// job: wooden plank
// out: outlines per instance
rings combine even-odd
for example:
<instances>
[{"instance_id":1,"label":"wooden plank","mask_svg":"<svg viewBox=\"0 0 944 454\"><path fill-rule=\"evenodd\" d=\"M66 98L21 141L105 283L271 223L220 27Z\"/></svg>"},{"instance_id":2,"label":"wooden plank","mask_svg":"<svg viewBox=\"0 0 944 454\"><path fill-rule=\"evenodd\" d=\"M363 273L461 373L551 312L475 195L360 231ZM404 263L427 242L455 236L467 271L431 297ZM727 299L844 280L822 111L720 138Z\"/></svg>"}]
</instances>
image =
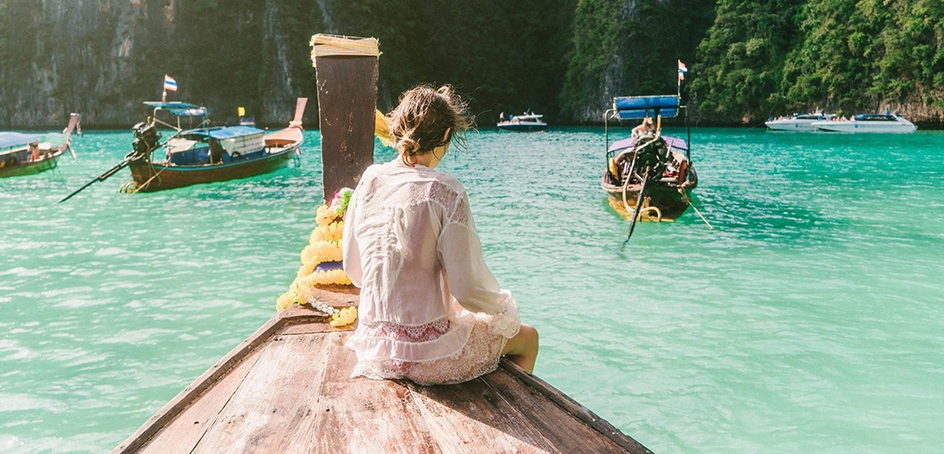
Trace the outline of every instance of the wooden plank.
<instances>
[{"instance_id":1,"label":"wooden plank","mask_svg":"<svg viewBox=\"0 0 944 454\"><path fill-rule=\"evenodd\" d=\"M293 438L304 436L301 423L310 416L317 402L320 385L323 378L324 360L327 347L324 334L312 335L275 337L266 345L254 367L247 376L242 385L213 422L211 427L195 448L194 453L251 452L264 452L283 453Z\"/></svg>"},{"instance_id":2,"label":"wooden plank","mask_svg":"<svg viewBox=\"0 0 944 454\"><path fill-rule=\"evenodd\" d=\"M330 201L336 191L344 187L354 188L363 172L373 161L375 110L376 106L378 71L378 58L374 56L329 56L315 58L316 70L323 169L324 201Z\"/></svg>"},{"instance_id":3,"label":"wooden plank","mask_svg":"<svg viewBox=\"0 0 944 454\"><path fill-rule=\"evenodd\" d=\"M323 334L340 331L353 331L354 327L356 327L356 323L342 328L334 328L326 323L302 323L298 324L292 324L284 328L278 333L280 336L291 335L316 334Z\"/></svg>"},{"instance_id":4,"label":"wooden plank","mask_svg":"<svg viewBox=\"0 0 944 454\"><path fill-rule=\"evenodd\" d=\"M252 335L214 365L157 412L131 436L113 450L112 454L136 452L145 444L159 431L169 424L185 409L251 353L262 345L276 332L286 325L287 319L276 315L260 328Z\"/></svg>"},{"instance_id":5,"label":"wooden plank","mask_svg":"<svg viewBox=\"0 0 944 454\"><path fill-rule=\"evenodd\" d=\"M401 382L386 380L373 380L361 377L354 379L348 378L356 361L354 353L342 346L349 334L332 333L329 350L326 374L321 393L322 399L319 403L317 420L310 430L308 442L309 452L340 453L402 453L437 454L441 452L428 433L428 429L413 402L410 391Z\"/></svg>"},{"instance_id":6,"label":"wooden plank","mask_svg":"<svg viewBox=\"0 0 944 454\"><path fill-rule=\"evenodd\" d=\"M209 422L216 418L223 407L231 398L237 389L254 365L259 355L253 355L240 363L231 371L187 408L171 423L156 435L139 453L153 453L157 454L166 453L190 452L204 435L210 426Z\"/></svg>"},{"instance_id":7,"label":"wooden plank","mask_svg":"<svg viewBox=\"0 0 944 454\"><path fill-rule=\"evenodd\" d=\"M424 387L416 385L409 385L416 402L430 429L430 433L444 453L468 453L472 452L503 453L562 453L552 443L530 425L527 418L480 378L458 385ZM580 451L562 451L566 454Z\"/></svg>"},{"instance_id":8,"label":"wooden plank","mask_svg":"<svg viewBox=\"0 0 944 454\"><path fill-rule=\"evenodd\" d=\"M581 442L575 448L586 446L592 452L625 452L645 454L653 454L650 450L635 440L625 435L608 422L555 388L503 358L499 371L482 377L490 386L501 391L502 395L515 407L520 408L534 426L560 446L566 446L570 443ZM592 446L587 442L595 440ZM584 424L573 424L578 421Z\"/></svg>"}]
</instances>

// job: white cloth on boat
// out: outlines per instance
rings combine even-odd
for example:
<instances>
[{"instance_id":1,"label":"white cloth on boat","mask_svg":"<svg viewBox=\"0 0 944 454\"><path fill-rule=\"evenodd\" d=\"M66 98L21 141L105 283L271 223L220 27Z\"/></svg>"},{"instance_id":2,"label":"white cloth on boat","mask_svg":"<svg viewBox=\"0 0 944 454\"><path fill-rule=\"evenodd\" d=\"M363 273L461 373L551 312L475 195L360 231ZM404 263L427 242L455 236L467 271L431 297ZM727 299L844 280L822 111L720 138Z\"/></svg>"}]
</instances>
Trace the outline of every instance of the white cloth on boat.
<instances>
[{"instance_id":1,"label":"white cloth on boat","mask_svg":"<svg viewBox=\"0 0 944 454\"><path fill-rule=\"evenodd\" d=\"M360 287L359 327L345 344L357 353L358 363L352 376L363 375L374 378L411 378L408 365L452 358L457 361L471 361L468 350L483 342L470 342L474 326L489 333L478 333L476 339L491 336L491 344L500 344L487 363L497 365L497 358L506 340L516 335L520 327L516 303L509 291L502 289L485 263L465 190L456 178L420 165L411 168L396 159L390 163L371 166L366 170L354 192L346 214L343 237L344 269L356 286ZM436 383L458 383L491 371L457 365L455 376L438 377ZM415 377L418 383L433 384L424 377Z\"/></svg>"}]
</instances>

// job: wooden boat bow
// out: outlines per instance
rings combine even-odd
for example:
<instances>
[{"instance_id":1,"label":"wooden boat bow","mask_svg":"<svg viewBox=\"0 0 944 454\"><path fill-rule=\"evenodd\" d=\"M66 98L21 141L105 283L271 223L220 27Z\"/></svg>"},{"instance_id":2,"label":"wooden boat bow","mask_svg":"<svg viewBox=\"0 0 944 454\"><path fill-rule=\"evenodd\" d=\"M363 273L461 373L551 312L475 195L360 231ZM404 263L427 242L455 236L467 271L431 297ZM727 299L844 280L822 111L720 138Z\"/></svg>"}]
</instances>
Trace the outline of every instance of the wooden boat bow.
<instances>
[{"instance_id":1,"label":"wooden boat bow","mask_svg":"<svg viewBox=\"0 0 944 454\"><path fill-rule=\"evenodd\" d=\"M325 453L404 452L533 452L537 453L614 452L646 453L650 451L583 406L545 382L504 359L496 371L466 383L444 386L419 386L404 380L375 380L349 377L357 357L343 345L353 328L337 329L327 324L327 316L306 306L286 309L275 316L169 402L112 453L149 452L321 452ZM347 306L357 302L356 290L339 288L318 292L316 298L334 306Z\"/></svg>"}]
</instances>

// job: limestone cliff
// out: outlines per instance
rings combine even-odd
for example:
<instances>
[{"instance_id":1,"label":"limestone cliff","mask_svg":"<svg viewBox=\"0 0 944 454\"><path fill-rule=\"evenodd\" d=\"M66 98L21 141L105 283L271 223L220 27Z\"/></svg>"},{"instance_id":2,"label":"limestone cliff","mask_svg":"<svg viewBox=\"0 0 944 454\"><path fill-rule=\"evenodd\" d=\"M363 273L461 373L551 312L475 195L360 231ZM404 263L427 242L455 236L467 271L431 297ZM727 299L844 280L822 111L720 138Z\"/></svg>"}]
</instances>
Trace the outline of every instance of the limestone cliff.
<instances>
[{"instance_id":1,"label":"limestone cliff","mask_svg":"<svg viewBox=\"0 0 944 454\"><path fill-rule=\"evenodd\" d=\"M318 26L318 14L286 21L278 1L257 2L244 0L225 2L198 0L93 0L61 1L1 0L0 9L0 128L50 128L63 126L70 112L80 112L87 127L129 127L149 113L142 101L161 99L163 76L168 73L178 81L180 91L168 93L168 100L180 100L206 106L214 123L235 122L237 106L243 106L262 124L281 125L291 119L295 98L310 92L313 71L303 58L292 59L294 49L286 43L290 40L300 41L304 58L307 31ZM306 120L316 121L316 113L307 111Z\"/></svg>"},{"instance_id":2,"label":"limestone cliff","mask_svg":"<svg viewBox=\"0 0 944 454\"><path fill-rule=\"evenodd\" d=\"M167 98L207 106L214 124L232 124L240 105L262 125L279 126L290 120L296 96L312 97L304 120L308 127L317 127L315 72L310 60L309 38L318 32L379 38L381 48L378 106L391 109L399 93L417 84L452 84L467 96L482 125L494 124L500 111L519 112L529 108L555 119L559 112L559 95L567 60L575 0L472 0L440 4L419 0L151 0L0 0L0 129L62 127L70 112L82 112L85 127L128 128L149 113L140 102L160 99L164 74L176 78L180 90Z\"/></svg>"}]
</instances>

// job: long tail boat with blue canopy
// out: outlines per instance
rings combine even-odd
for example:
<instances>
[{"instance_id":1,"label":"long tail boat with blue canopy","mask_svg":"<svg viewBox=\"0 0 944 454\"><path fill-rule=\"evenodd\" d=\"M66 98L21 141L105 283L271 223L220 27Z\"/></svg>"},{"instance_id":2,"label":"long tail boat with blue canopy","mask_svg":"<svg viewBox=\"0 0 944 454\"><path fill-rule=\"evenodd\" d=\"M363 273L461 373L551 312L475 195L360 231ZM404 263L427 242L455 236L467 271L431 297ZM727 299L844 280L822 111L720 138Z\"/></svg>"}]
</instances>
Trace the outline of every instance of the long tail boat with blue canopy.
<instances>
[{"instance_id":1,"label":"long tail boat with blue canopy","mask_svg":"<svg viewBox=\"0 0 944 454\"><path fill-rule=\"evenodd\" d=\"M37 174L57 167L59 158L68 150L75 160L75 154L71 147L71 134L76 128L80 128L79 121L80 115L72 112L68 125L62 133L63 139L61 144L53 144L54 140L46 141L43 135L12 132L0 132L0 178Z\"/></svg>"},{"instance_id":2,"label":"long tail boat with blue canopy","mask_svg":"<svg viewBox=\"0 0 944 454\"><path fill-rule=\"evenodd\" d=\"M300 153L300 147L303 142L302 116L308 98L298 98L294 118L287 128L271 132L247 126L209 127L206 108L182 102L144 102L155 110L147 121L139 123L132 128L134 135L133 150L127 154L122 162L61 200L62 203L97 181L103 181L126 166L130 168L133 180L121 186L122 192L150 192L193 185L251 177L276 171L286 166L292 157ZM185 129L181 126L185 119L191 122L198 118L199 124L195 129ZM167 139L161 143L160 127L172 131ZM171 124L158 118L172 116L176 124Z\"/></svg>"},{"instance_id":3,"label":"long tail boat with blue canopy","mask_svg":"<svg viewBox=\"0 0 944 454\"><path fill-rule=\"evenodd\" d=\"M608 196L609 204L626 219L657 221L673 221L684 213L690 204L689 193L698 185L697 175L690 159L690 131L688 141L682 138L663 136L661 129L663 118L676 117L685 106L681 106L679 95L614 97L613 107L604 114L607 147L606 156L606 168L603 173L601 186ZM609 142L608 126L610 120L640 120L653 125L648 128L638 127L631 137Z\"/></svg>"},{"instance_id":4,"label":"long tail boat with blue canopy","mask_svg":"<svg viewBox=\"0 0 944 454\"><path fill-rule=\"evenodd\" d=\"M131 192L149 192L198 184L245 178L273 172L286 166L290 159L295 156L304 140L301 120L307 98L298 98L294 119L287 128L269 133L251 126L237 126L207 127L206 108L179 102L145 102L155 110L150 122L140 123L134 127L134 153L141 157L128 163L134 180L122 189ZM198 128L185 130L180 127L180 120L185 117L203 118ZM160 143L159 126L169 127L175 131L164 143ZM158 120L159 114L165 110L177 119L177 126ZM162 148L166 151L162 156L154 152Z\"/></svg>"}]
</instances>

